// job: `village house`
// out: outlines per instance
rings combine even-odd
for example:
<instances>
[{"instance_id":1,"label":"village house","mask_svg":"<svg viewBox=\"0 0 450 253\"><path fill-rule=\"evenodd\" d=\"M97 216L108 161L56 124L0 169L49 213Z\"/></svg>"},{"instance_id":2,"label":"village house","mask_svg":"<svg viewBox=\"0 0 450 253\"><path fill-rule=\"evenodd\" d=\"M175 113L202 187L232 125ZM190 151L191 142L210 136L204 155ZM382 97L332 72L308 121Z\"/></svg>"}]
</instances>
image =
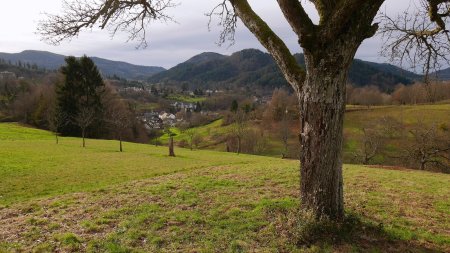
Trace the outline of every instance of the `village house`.
<instances>
[{"instance_id":1,"label":"village house","mask_svg":"<svg viewBox=\"0 0 450 253\"><path fill-rule=\"evenodd\" d=\"M16 74L12 72L6 71L2 71L4 72L0 72L0 81L7 81L16 80L17 78Z\"/></svg>"},{"instance_id":2,"label":"village house","mask_svg":"<svg viewBox=\"0 0 450 253\"><path fill-rule=\"evenodd\" d=\"M193 103L175 102L171 104L175 109L177 111L192 112L196 110L197 109L197 105Z\"/></svg>"},{"instance_id":3,"label":"village house","mask_svg":"<svg viewBox=\"0 0 450 253\"><path fill-rule=\"evenodd\" d=\"M162 111L159 115L159 117L163 122L163 124L169 126L174 127L176 125L177 121L176 116L174 114L163 112Z\"/></svg>"},{"instance_id":4,"label":"village house","mask_svg":"<svg viewBox=\"0 0 450 253\"><path fill-rule=\"evenodd\" d=\"M141 121L145 123L144 124L145 128L149 130L152 129L162 129L163 127L163 120L160 118L158 113L154 112L147 112L146 114L145 112L141 118Z\"/></svg>"}]
</instances>

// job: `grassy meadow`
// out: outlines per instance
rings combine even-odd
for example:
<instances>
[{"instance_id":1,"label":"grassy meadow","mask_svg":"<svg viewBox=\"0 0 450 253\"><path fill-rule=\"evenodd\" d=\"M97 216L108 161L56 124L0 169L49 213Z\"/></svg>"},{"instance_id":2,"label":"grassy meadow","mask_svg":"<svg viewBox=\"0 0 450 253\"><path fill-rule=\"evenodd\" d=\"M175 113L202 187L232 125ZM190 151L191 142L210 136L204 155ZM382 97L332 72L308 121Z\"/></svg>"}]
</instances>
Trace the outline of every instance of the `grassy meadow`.
<instances>
[{"instance_id":1,"label":"grassy meadow","mask_svg":"<svg viewBox=\"0 0 450 253\"><path fill-rule=\"evenodd\" d=\"M273 158L205 151L193 151L177 148L175 158L167 157L167 148L140 144L124 143L124 153L118 152L118 141L87 140L87 148L82 149L80 138L61 138L59 146L55 144L54 138L50 133L13 124L0 124L0 252L380 252L450 252L450 175L410 170L391 170L355 165L344 165L346 211L350 219L340 230L339 236L332 236L307 244L300 244L304 220L298 218L298 187L299 183L298 162Z\"/></svg>"},{"instance_id":2,"label":"grassy meadow","mask_svg":"<svg viewBox=\"0 0 450 253\"><path fill-rule=\"evenodd\" d=\"M357 106L348 108L345 116L344 127L344 134L347 140L344 146L344 159L348 162L359 162L353 157L358 148L358 139L362 138L363 133L362 129L377 124L381 126L386 123L382 119L390 118L405 126L402 135L408 136L408 132L414 125L421 124L428 126L435 125L446 128L450 128L450 103L441 104L415 105L389 106L380 106L367 108L363 106ZM389 137L386 141L384 152L377 155L372 162L376 164L392 164L396 161L388 161L394 157L399 156L399 154L405 146L411 145L411 139L403 138L393 138Z\"/></svg>"}]
</instances>

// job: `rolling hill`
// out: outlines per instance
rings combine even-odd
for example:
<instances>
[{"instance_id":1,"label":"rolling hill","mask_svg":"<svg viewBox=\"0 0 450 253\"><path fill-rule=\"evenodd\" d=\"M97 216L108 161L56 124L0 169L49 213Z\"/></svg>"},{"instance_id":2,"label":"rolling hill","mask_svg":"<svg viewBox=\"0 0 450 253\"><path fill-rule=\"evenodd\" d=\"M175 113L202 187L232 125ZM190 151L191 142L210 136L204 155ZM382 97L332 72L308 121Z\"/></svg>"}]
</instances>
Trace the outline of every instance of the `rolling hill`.
<instances>
[{"instance_id":1,"label":"rolling hill","mask_svg":"<svg viewBox=\"0 0 450 253\"><path fill-rule=\"evenodd\" d=\"M440 80L450 80L450 68L445 68L447 69L440 70L435 72L430 75L435 76Z\"/></svg>"},{"instance_id":2,"label":"rolling hill","mask_svg":"<svg viewBox=\"0 0 450 253\"><path fill-rule=\"evenodd\" d=\"M165 70L163 67L144 66L134 65L126 62L114 61L104 59L96 57L91 57L104 76L116 76L127 79L145 79L155 74ZM0 59L4 59L7 62L14 64L19 62L24 63L35 64L41 68L44 68L50 70L55 70L60 68L64 63L64 58L67 56L44 51L27 50L19 53L0 53Z\"/></svg>"},{"instance_id":3,"label":"rolling hill","mask_svg":"<svg viewBox=\"0 0 450 253\"><path fill-rule=\"evenodd\" d=\"M192 58L166 71L161 72L148 79L152 82L166 82L177 83L188 82L195 85L206 86L222 86L225 84L239 86L255 86L271 88L283 86L287 84L278 68L270 55L255 49L246 49L227 56L214 53L203 53ZM375 85L386 91L390 91L397 83L410 84L415 80L420 78L420 76L389 64L382 64L364 61L355 59L351 67L349 74L349 81L357 86ZM296 54L295 57L300 64L304 66L304 58L302 54Z\"/></svg>"},{"instance_id":4,"label":"rolling hill","mask_svg":"<svg viewBox=\"0 0 450 253\"><path fill-rule=\"evenodd\" d=\"M126 143L124 153L117 152L117 141L89 140L87 148L80 148L80 138L62 138L60 144L56 145L50 133L13 124L0 124L0 138L2 145L0 152L0 252L381 252L448 252L450 243L448 212L450 175L408 170L391 170L344 164L345 202L348 219L338 231L323 224L320 231L303 227L313 224L298 212L298 161L207 151L192 151L176 148L177 157L168 157L166 147ZM300 243L306 230L323 236L310 245ZM333 230L337 237L329 237Z\"/></svg>"},{"instance_id":5,"label":"rolling hill","mask_svg":"<svg viewBox=\"0 0 450 253\"><path fill-rule=\"evenodd\" d=\"M91 57L105 76L116 76L127 79L142 80L148 80L152 82L180 83L187 82L197 86L217 86L230 85L243 87L248 86L264 87L270 89L287 85L281 73L270 55L255 49L248 49L236 52L229 56L211 52L202 53L168 70L161 67L140 66L118 61L113 61L95 57ZM384 91L391 91L397 83L410 84L420 76L392 65L364 61L355 59L349 71L349 82L357 86L375 85ZM41 51L27 50L20 53L0 53L0 59L13 64L20 62L24 64L35 64L42 69L55 70L64 64L64 55ZM302 54L296 54L295 57L300 64L304 66L304 59Z\"/></svg>"}]
</instances>

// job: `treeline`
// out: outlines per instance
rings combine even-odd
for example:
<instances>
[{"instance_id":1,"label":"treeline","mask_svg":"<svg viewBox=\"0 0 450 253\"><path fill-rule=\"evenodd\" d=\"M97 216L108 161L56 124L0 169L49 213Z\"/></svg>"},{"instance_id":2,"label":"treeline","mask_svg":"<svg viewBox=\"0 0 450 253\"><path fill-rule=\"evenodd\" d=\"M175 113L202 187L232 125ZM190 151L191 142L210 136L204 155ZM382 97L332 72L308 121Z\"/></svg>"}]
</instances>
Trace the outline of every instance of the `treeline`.
<instances>
[{"instance_id":1,"label":"treeline","mask_svg":"<svg viewBox=\"0 0 450 253\"><path fill-rule=\"evenodd\" d=\"M51 73L38 80L17 79L13 80L0 80L0 109L3 121L14 121L53 131L57 140L58 134L69 136L125 140L137 142L147 142L148 138L144 128L141 123L136 117L133 107L120 97L112 86L103 80L97 68L90 58L85 56L78 59L74 57L66 57L66 65L57 73Z\"/></svg>"},{"instance_id":2,"label":"treeline","mask_svg":"<svg viewBox=\"0 0 450 253\"><path fill-rule=\"evenodd\" d=\"M32 63L17 61L19 62L11 62L11 61L0 58L0 72L6 71L15 73L16 76L22 79L25 78L30 80L34 80L44 78L46 74L50 73L54 73L57 72L53 70L51 71L40 67L35 64L30 64Z\"/></svg>"},{"instance_id":3,"label":"treeline","mask_svg":"<svg viewBox=\"0 0 450 253\"><path fill-rule=\"evenodd\" d=\"M376 105L409 104L416 104L433 103L450 99L450 82L443 82L437 83L438 82L429 84L417 83L406 86L402 84L397 85L392 93L385 93L375 86L369 86L358 88L351 85L347 85L347 104L372 106Z\"/></svg>"},{"instance_id":4,"label":"treeline","mask_svg":"<svg viewBox=\"0 0 450 253\"><path fill-rule=\"evenodd\" d=\"M20 68L24 68L30 70L39 70L42 68L39 68L37 64L33 63L25 62L20 61L20 60L16 62L12 62L11 60L6 60L2 58L0 58L0 64L5 65L11 65L16 66ZM41 69L44 70L45 72L45 69Z\"/></svg>"}]
</instances>

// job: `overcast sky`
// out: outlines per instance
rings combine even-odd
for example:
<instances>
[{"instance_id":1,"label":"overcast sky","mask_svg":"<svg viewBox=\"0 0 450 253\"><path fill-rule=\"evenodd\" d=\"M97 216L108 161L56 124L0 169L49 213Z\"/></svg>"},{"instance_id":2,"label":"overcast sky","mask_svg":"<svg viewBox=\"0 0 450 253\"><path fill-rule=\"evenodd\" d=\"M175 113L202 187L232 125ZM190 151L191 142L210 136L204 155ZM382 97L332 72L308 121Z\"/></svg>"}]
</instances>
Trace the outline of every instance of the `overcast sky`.
<instances>
[{"instance_id":1,"label":"overcast sky","mask_svg":"<svg viewBox=\"0 0 450 253\"><path fill-rule=\"evenodd\" d=\"M177 23L155 23L150 26L149 41L149 46L145 49L136 50L137 42L126 42L126 34L120 34L112 40L107 31L99 31L85 32L71 41L67 41L58 46L52 46L40 41L39 35L35 34L38 21L45 18L44 12L56 14L61 10L61 0L20 1L0 0L0 52L16 53L28 49L49 51L62 54L79 56L84 54L114 60L119 60L141 65L171 67L186 60L195 55L205 51L222 53L228 55L236 51L247 48L257 48L263 50L259 43L254 37L241 23L236 34L236 43L231 47L223 46L219 48L216 44L221 29L213 24L212 31L208 31L207 24L209 19L204 15L220 0L178 0L179 6L171 10L169 14L174 17ZM249 0L253 7L285 41L293 53L301 51L296 38L280 12L275 0ZM387 61L379 56L381 42L379 38L372 38L364 42L355 57L366 60L380 62ZM398 13L407 8L412 0L387 0L382 8L383 12ZM317 21L317 13L308 1L302 1L313 20Z\"/></svg>"}]
</instances>

